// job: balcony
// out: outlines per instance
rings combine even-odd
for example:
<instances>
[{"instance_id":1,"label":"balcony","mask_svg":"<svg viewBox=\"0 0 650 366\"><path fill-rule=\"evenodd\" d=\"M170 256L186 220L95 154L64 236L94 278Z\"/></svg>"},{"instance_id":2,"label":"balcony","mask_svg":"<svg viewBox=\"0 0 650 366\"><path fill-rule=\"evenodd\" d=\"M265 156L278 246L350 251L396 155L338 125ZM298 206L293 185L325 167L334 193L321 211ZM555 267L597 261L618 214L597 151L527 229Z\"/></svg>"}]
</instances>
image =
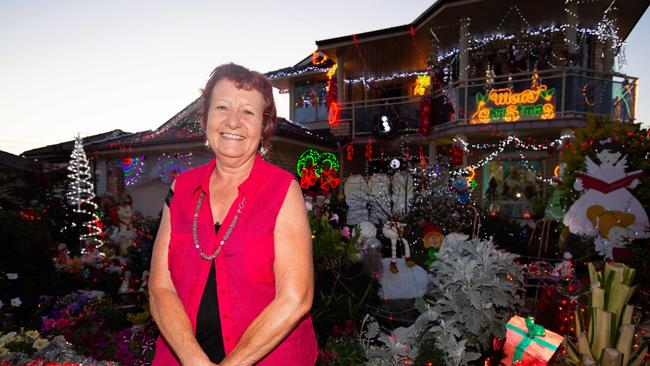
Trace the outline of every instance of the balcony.
<instances>
[{"instance_id":1,"label":"balcony","mask_svg":"<svg viewBox=\"0 0 650 366\"><path fill-rule=\"evenodd\" d=\"M562 125L561 121L576 121L584 124L584 114L609 115L612 119L624 122L634 122L638 78L615 73L605 74L586 69L564 68L528 73L514 74L507 78L495 78L495 82L487 83L485 78L472 79L462 82L456 82L432 94L431 130L436 137L455 133L464 128L476 128L486 124L501 125L509 129L516 129L519 122L522 128L538 128L550 124ZM402 97L348 102L341 105L340 121L349 123L351 137L362 137L387 132L413 132L419 128L422 97ZM382 118L394 120L389 131L385 131Z\"/></svg>"}]
</instances>

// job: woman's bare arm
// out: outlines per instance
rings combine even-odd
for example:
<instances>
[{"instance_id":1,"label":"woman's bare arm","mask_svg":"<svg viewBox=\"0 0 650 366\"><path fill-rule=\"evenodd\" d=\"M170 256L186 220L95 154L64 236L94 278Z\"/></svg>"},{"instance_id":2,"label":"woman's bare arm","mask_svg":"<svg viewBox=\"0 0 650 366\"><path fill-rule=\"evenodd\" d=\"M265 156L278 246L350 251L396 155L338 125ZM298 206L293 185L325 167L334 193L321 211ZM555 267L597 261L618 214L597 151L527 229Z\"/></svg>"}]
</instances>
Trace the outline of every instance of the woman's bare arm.
<instances>
[{"instance_id":1,"label":"woman's bare arm","mask_svg":"<svg viewBox=\"0 0 650 366\"><path fill-rule=\"evenodd\" d=\"M149 282L150 308L152 316L161 332L183 365L213 365L196 340L192 326L188 317L173 285L168 268L168 252L171 230L169 209L165 204L163 211L161 222L154 245L152 257Z\"/></svg>"},{"instance_id":2,"label":"woman's bare arm","mask_svg":"<svg viewBox=\"0 0 650 366\"><path fill-rule=\"evenodd\" d=\"M272 301L258 316L246 330L231 353L219 364L223 366L238 365L252 365L264 357L289 335L295 327L309 311L312 305L314 285L311 234L301 190L297 182L293 180L289 188L284 202L278 215L274 235L275 245L274 274L275 272L276 296Z\"/></svg>"}]
</instances>

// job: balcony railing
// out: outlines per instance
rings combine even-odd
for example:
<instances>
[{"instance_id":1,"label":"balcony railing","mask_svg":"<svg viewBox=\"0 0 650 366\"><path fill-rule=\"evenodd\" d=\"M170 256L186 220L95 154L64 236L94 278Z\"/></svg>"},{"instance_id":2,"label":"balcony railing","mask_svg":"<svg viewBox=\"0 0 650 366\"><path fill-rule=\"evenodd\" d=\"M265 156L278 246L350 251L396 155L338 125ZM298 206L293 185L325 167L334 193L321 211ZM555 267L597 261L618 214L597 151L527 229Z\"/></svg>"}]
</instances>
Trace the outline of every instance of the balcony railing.
<instances>
[{"instance_id":1,"label":"balcony railing","mask_svg":"<svg viewBox=\"0 0 650 366\"><path fill-rule=\"evenodd\" d=\"M581 118L588 113L611 116L611 118L623 122L634 122L636 103L637 78L615 73L606 74L584 69L566 68L540 71L536 74L532 73L512 74L509 79L499 78L490 84L483 78L456 82L431 94L431 129L442 130L452 126L467 124L510 122L530 120L547 120L567 118ZM355 136L371 135L381 121L381 115L389 115L396 119L401 131L410 131L417 130L420 124L420 110L422 103L422 97L402 97L348 102L341 105L340 118L342 122L350 122L351 134Z\"/></svg>"}]
</instances>

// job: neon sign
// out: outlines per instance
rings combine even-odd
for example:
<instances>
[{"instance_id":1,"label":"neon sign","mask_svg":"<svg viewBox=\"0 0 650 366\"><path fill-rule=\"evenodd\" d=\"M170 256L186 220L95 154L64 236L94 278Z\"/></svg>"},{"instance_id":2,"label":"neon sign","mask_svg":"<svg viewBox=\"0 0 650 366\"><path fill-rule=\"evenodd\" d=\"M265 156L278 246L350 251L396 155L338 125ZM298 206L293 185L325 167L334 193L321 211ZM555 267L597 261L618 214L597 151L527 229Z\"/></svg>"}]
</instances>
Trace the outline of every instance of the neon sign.
<instances>
[{"instance_id":1,"label":"neon sign","mask_svg":"<svg viewBox=\"0 0 650 366\"><path fill-rule=\"evenodd\" d=\"M304 189L308 189L316 184L320 180L320 185L321 189L328 191L337 187L340 183L338 176L338 172L340 168L340 164L338 159L335 154L328 152L320 153L312 149L308 149L301 154L296 165L296 170L300 178L300 186Z\"/></svg>"},{"instance_id":2,"label":"neon sign","mask_svg":"<svg viewBox=\"0 0 650 366\"><path fill-rule=\"evenodd\" d=\"M515 92L510 88L491 89L487 94L477 93L476 98L477 109L470 119L470 123L475 124L483 124L497 121L514 122L524 119L541 119L546 120L555 118L555 110L553 97L555 93L555 88L549 88L545 85L540 85L534 82L531 88L519 92Z\"/></svg>"},{"instance_id":3,"label":"neon sign","mask_svg":"<svg viewBox=\"0 0 650 366\"><path fill-rule=\"evenodd\" d=\"M431 81L429 75L418 75L416 81L416 83L413 90L413 94L416 95L421 96L425 95L425 94L427 90L430 86Z\"/></svg>"}]
</instances>

